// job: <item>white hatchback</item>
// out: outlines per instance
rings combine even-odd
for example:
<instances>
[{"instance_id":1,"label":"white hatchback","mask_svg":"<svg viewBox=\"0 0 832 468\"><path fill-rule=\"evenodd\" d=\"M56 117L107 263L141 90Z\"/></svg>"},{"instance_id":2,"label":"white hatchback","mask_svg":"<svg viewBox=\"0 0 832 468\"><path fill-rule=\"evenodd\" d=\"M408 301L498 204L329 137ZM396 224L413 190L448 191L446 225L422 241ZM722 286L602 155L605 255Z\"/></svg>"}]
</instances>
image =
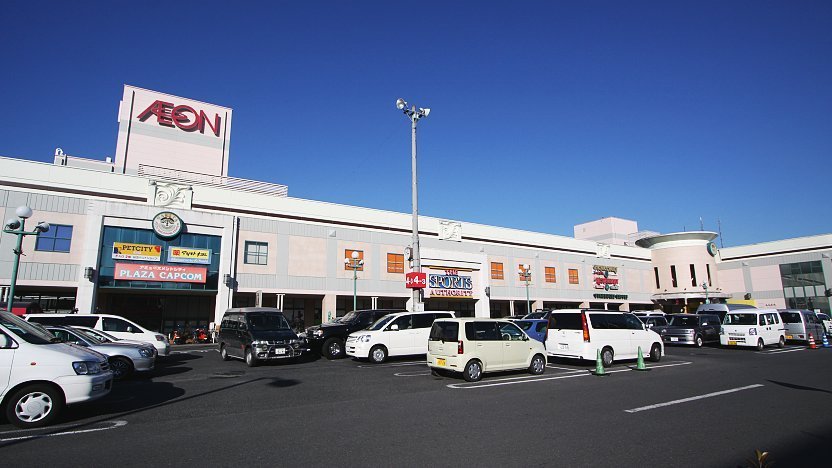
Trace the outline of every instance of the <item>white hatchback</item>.
<instances>
[{"instance_id":1,"label":"white hatchback","mask_svg":"<svg viewBox=\"0 0 832 468\"><path fill-rule=\"evenodd\" d=\"M461 373L466 381L472 382L480 380L483 373L519 369L527 369L533 375L544 374L546 365L546 351L543 344L539 341L532 339L513 323L504 319L474 318L457 318L453 319L437 319L431 329L428 342L427 364L434 373L445 371Z\"/></svg>"},{"instance_id":2,"label":"white hatchback","mask_svg":"<svg viewBox=\"0 0 832 468\"><path fill-rule=\"evenodd\" d=\"M382 363L390 356L418 355L427 353L429 332L435 319L446 318L452 318L456 315L452 312L428 311L424 312L406 312L389 314L379 319L367 329L355 332L349 335L346 341L346 354L355 358L369 358L372 363Z\"/></svg>"},{"instance_id":3,"label":"white hatchback","mask_svg":"<svg viewBox=\"0 0 832 468\"><path fill-rule=\"evenodd\" d=\"M754 347L761 351L765 346L774 344L782 348L785 344L785 324L781 323L781 318L777 309L743 309L728 312L724 317L720 333L720 345L733 347L735 346Z\"/></svg>"}]
</instances>

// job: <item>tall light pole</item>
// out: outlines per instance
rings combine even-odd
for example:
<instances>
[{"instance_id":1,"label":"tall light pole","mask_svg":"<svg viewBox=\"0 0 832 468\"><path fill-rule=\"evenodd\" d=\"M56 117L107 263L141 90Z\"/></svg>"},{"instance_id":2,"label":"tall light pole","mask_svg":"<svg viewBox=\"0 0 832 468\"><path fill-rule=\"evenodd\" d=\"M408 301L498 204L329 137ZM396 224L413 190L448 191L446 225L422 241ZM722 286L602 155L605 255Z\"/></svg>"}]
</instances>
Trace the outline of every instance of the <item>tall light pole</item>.
<instances>
[{"instance_id":1,"label":"tall light pole","mask_svg":"<svg viewBox=\"0 0 832 468\"><path fill-rule=\"evenodd\" d=\"M411 121L412 135L412 236L413 272L421 272L421 265L420 250L418 230L418 202L417 179L417 148L416 131L418 121L423 117L427 117L430 112L429 108L417 108L414 106L408 109L408 104L404 99L400 98L396 101L396 107L404 113ZM421 297L422 289L413 288L413 311L417 310L417 305L422 303Z\"/></svg>"},{"instance_id":2,"label":"tall light pole","mask_svg":"<svg viewBox=\"0 0 832 468\"><path fill-rule=\"evenodd\" d=\"M358 268L362 267L364 263L362 259L359 259L359 254L357 251L353 251L350 257L344 259L345 266L352 268L354 273L353 278L354 285L353 304L353 311L357 310L357 272Z\"/></svg>"},{"instance_id":3,"label":"tall light pole","mask_svg":"<svg viewBox=\"0 0 832 468\"><path fill-rule=\"evenodd\" d=\"M530 309L529 286L529 282L531 278L530 264L523 264L518 270L519 275L525 282L527 301L527 314L532 312Z\"/></svg>"},{"instance_id":4,"label":"tall light pole","mask_svg":"<svg viewBox=\"0 0 832 468\"><path fill-rule=\"evenodd\" d=\"M33 231L29 232L25 231L25 221L32 216L33 212L28 206L21 206L16 209L17 219L12 218L6 221L3 232L17 236L16 246L13 251L15 256L14 259L12 272L11 276L8 301L6 310L11 313L13 306L14 296L22 247L23 238L28 235L38 236L40 233L48 231L50 227L48 223L44 222L39 222Z\"/></svg>"}]
</instances>

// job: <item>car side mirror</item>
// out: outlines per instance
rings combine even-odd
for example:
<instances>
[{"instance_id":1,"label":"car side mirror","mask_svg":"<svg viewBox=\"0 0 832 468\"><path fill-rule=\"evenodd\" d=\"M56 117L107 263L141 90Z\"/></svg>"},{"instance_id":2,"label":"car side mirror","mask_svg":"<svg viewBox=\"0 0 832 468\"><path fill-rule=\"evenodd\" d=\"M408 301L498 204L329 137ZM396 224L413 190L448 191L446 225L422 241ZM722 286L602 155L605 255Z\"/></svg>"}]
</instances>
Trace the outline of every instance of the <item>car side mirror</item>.
<instances>
[{"instance_id":1,"label":"car side mirror","mask_svg":"<svg viewBox=\"0 0 832 468\"><path fill-rule=\"evenodd\" d=\"M132 326L128 326L127 328L127 332L132 333L134 333L133 327Z\"/></svg>"},{"instance_id":2,"label":"car side mirror","mask_svg":"<svg viewBox=\"0 0 832 468\"><path fill-rule=\"evenodd\" d=\"M396 324L394 324L390 326L390 330L393 331L397 331L399 330L399 326Z\"/></svg>"}]
</instances>

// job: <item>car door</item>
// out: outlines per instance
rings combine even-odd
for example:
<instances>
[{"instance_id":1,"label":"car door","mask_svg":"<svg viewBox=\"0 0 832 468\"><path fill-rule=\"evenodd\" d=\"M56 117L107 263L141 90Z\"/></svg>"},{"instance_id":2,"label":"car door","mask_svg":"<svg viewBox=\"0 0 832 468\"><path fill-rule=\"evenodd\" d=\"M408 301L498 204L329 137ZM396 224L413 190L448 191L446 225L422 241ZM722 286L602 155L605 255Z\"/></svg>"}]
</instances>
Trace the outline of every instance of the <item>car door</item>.
<instances>
[{"instance_id":1,"label":"car door","mask_svg":"<svg viewBox=\"0 0 832 468\"><path fill-rule=\"evenodd\" d=\"M18 344L8 335L4 332L0 330L0 395L5 395L9 385L16 349L18 348Z\"/></svg>"},{"instance_id":2,"label":"car door","mask_svg":"<svg viewBox=\"0 0 832 468\"><path fill-rule=\"evenodd\" d=\"M413 354L412 350L414 346L414 331L412 327L412 314L406 314L394 319L384 330L389 356Z\"/></svg>"},{"instance_id":3,"label":"car door","mask_svg":"<svg viewBox=\"0 0 832 468\"><path fill-rule=\"evenodd\" d=\"M226 347L229 355L237 357L242 357L242 353L240 348L241 344L241 340L239 334L240 318L240 314L228 314L228 324L226 336Z\"/></svg>"},{"instance_id":4,"label":"car door","mask_svg":"<svg viewBox=\"0 0 832 468\"><path fill-rule=\"evenodd\" d=\"M428 337L432 324L438 314L430 313L413 314L413 321L414 337L412 353L410 354L427 354ZM443 317L449 316L449 314L442 314Z\"/></svg>"},{"instance_id":5,"label":"car door","mask_svg":"<svg viewBox=\"0 0 832 468\"><path fill-rule=\"evenodd\" d=\"M484 370L489 371L501 370L505 368L502 358L503 346L500 334L497 326L497 322L489 321L475 321L465 323L466 337L470 342L474 343L474 348L473 357L479 358L482 361Z\"/></svg>"},{"instance_id":6,"label":"car door","mask_svg":"<svg viewBox=\"0 0 832 468\"><path fill-rule=\"evenodd\" d=\"M503 345L502 356L502 365L508 369L524 368L530 363L526 362L529 355L530 347L525 333L513 323L507 322L499 322L498 324L500 331L501 340Z\"/></svg>"},{"instance_id":7,"label":"car door","mask_svg":"<svg viewBox=\"0 0 832 468\"><path fill-rule=\"evenodd\" d=\"M700 333L702 337L705 342L711 341L718 340L718 331L716 328L716 317L703 315L699 317L699 325Z\"/></svg>"},{"instance_id":8,"label":"car door","mask_svg":"<svg viewBox=\"0 0 832 468\"><path fill-rule=\"evenodd\" d=\"M650 348L653 342L659 340L653 334L652 332L648 331L640 320L632 314L623 314L626 322L627 328L630 332L629 340L629 347L628 354L636 358L640 347L644 355L650 352Z\"/></svg>"}]
</instances>

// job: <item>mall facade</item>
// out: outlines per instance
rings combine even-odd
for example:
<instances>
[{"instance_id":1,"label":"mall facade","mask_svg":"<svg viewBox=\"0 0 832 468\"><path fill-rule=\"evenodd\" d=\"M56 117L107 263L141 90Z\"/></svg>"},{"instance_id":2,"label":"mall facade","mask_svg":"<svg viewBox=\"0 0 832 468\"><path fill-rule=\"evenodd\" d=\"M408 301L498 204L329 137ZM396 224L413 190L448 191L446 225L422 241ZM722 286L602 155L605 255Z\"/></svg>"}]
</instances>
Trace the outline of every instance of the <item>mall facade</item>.
<instances>
[{"instance_id":1,"label":"mall facade","mask_svg":"<svg viewBox=\"0 0 832 468\"><path fill-rule=\"evenodd\" d=\"M125 86L119 112L119 129L115 157L98 160L79 158L56 149L53 164L0 157L0 199L7 219L15 218L15 208L28 205L35 213L26 226L45 220L53 227L46 233L24 238L14 302L38 302L44 311L117 314L164 333L177 327L196 328L218 321L228 307L258 305L280 307L297 329L322 322L352 310L354 288L358 308L412 308L412 294L404 282L410 271L411 214L292 198L284 185L228 177L232 109L129 86ZM828 312L832 267L832 234L718 249L714 232L700 231L663 234L639 231L636 222L609 217L575 226L574 238L422 216L419 220L422 270L428 279L424 294L425 310L452 310L463 316L499 317L522 314L531 309L590 307L623 310L693 311L703 301L746 300L761 306L811 308ZM16 236L4 233L0 239L0 283L4 304L8 299ZM353 257L364 261L355 269L344 261ZM527 264L530 278L521 273Z\"/></svg>"}]
</instances>

